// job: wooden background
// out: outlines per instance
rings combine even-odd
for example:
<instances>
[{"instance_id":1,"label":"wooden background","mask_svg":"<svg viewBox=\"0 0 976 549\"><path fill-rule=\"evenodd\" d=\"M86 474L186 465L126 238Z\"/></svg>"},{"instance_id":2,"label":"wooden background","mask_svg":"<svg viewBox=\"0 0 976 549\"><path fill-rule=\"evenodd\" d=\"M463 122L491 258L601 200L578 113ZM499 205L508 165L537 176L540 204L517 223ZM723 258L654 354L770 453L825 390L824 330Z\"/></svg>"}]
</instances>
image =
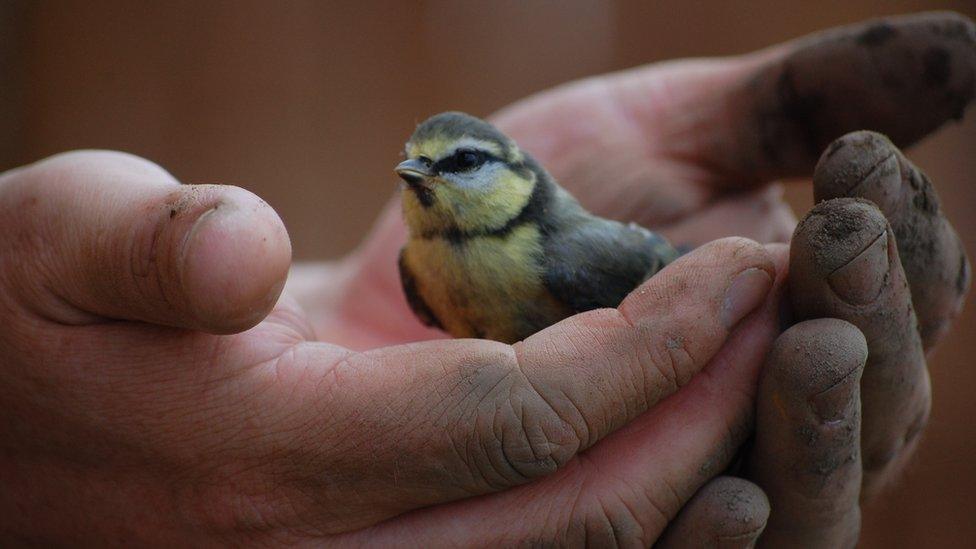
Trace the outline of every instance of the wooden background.
<instances>
[{"instance_id":1,"label":"wooden background","mask_svg":"<svg viewBox=\"0 0 976 549\"><path fill-rule=\"evenodd\" d=\"M220 182L246 186L277 208L289 228L297 260L336 257L353 248L396 186L390 169L413 125L430 113L459 108L482 116L527 94L570 79L668 58L742 53L818 29L880 15L932 9L955 9L976 18L976 2L855 0L843 2L607 1L496 2L433 0L423 2L191 1L146 2L127 0L52 1L0 0L0 170L72 148L108 148L125 150L157 161L186 183ZM976 349L976 309L971 305L931 364L935 396L931 425L920 453L899 487L866 512L863 547L946 547L976 544L976 402L976 377L971 358ZM970 109L966 122L949 127L911 152L937 183L947 210L967 244L971 258L976 255L976 109ZM791 184L789 198L800 214L811 205L808 184Z\"/></svg>"}]
</instances>

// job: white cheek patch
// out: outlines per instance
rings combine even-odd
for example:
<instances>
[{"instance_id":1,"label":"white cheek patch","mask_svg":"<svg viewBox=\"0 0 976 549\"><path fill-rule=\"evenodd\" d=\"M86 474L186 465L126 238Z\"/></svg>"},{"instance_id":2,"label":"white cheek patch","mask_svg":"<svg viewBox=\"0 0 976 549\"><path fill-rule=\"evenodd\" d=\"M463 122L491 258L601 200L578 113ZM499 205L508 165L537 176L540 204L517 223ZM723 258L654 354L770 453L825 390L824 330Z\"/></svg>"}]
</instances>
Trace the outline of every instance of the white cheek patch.
<instances>
[{"instance_id":1,"label":"white cheek patch","mask_svg":"<svg viewBox=\"0 0 976 549\"><path fill-rule=\"evenodd\" d=\"M497 161L489 160L479 168L471 171L456 173L446 173L440 177L460 188L467 190L481 192L487 192L493 189L497 184L499 173L505 169L504 165Z\"/></svg>"}]
</instances>

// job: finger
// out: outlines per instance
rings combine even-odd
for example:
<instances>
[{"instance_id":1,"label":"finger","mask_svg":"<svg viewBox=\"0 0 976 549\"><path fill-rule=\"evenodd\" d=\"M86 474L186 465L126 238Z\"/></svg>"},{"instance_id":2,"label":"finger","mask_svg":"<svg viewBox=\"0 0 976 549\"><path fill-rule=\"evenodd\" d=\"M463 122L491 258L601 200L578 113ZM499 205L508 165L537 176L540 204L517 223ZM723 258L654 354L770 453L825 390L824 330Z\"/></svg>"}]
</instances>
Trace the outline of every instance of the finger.
<instances>
[{"instance_id":1,"label":"finger","mask_svg":"<svg viewBox=\"0 0 976 549\"><path fill-rule=\"evenodd\" d=\"M700 489L684 507L655 546L661 549L702 548L752 548L765 528L770 511L769 502L764 492L756 485L743 479L724 476L713 480Z\"/></svg>"},{"instance_id":2,"label":"finger","mask_svg":"<svg viewBox=\"0 0 976 549\"><path fill-rule=\"evenodd\" d=\"M869 355L861 386L863 412L862 447L865 472L863 495L869 498L904 462L927 420L931 397L927 370L909 290L899 259L894 236L883 215L872 203L858 199L835 199L817 205L798 226L792 243L790 265L790 293L796 319L837 318L853 323L866 337Z\"/></svg>"},{"instance_id":3,"label":"finger","mask_svg":"<svg viewBox=\"0 0 976 549\"><path fill-rule=\"evenodd\" d=\"M860 523L858 500L861 484L861 461L859 441L861 430L859 384L868 351L864 336L852 324L836 319L819 319L800 323L783 333L775 342L762 372L757 400L756 436L749 463L750 475L768 495L772 511L761 544L773 547L853 547L858 538Z\"/></svg>"},{"instance_id":4,"label":"finger","mask_svg":"<svg viewBox=\"0 0 976 549\"><path fill-rule=\"evenodd\" d=\"M340 504L347 519L365 525L409 509L511 487L555 472L575 456L685 384L712 358L737 324L763 301L776 274L769 255L760 245L742 238L712 242L680 259L633 292L618 309L601 309L571 317L513 346L478 340L449 340L386 348L343 358L337 366L322 370L321 396L296 417L330 418L326 428L343 432L344 445L319 448L327 459L370 464L369 475L334 479L328 490L335 494L369 493L374 499L344 499ZM305 362L318 361L314 346L293 358ZM364 410L362 402L383 403Z\"/></svg>"},{"instance_id":5,"label":"finger","mask_svg":"<svg viewBox=\"0 0 976 549\"><path fill-rule=\"evenodd\" d=\"M788 242L791 237L797 221L790 207L782 198L783 192L781 186L773 185L768 187L729 195L720 199L693 215L658 229L669 241L681 246L696 246L718 238L733 236L741 236L761 243Z\"/></svg>"},{"instance_id":6,"label":"finger","mask_svg":"<svg viewBox=\"0 0 976 549\"><path fill-rule=\"evenodd\" d=\"M46 318L66 324L84 324L106 318L135 320L219 333L236 332L254 325L271 310L283 285L290 259L290 245L284 227L273 210L257 197L239 188L218 185L182 186L162 170L146 161L116 152L79 152L55 156L10 176L1 189L0 200L15 260L6 264L24 306Z\"/></svg>"},{"instance_id":7,"label":"finger","mask_svg":"<svg viewBox=\"0 0 976 549\"><path fill-rule=\"evenodd\" d=\"M766 179L809 174L821 152L831 141L851 131L867 128L886 134L900 146L908 146L952 119L960 119L976 93L976 28L971 20L948 11L873 20L812 35L758 56L764 60L754 74L742 81L729 99L733 111L730 143L737 146L728 160L744 171L763 174Z\"/></svg>"},{"instance_id":8,"label":"finger","mask_svg":"<svg viewBox=\"0 0 976 549\"><path fill-rule=\"evenodd\" d=\"M964 247L948 220L942 214L936 190L927 177L917 168L884 135L863 131L846 135L830 145L819 160L814 177L814 196L816 202L841 197L860 197L874 202L885 215L896 237L899 255L912 292L912 302L917 316L923 344L930 349L948 329L961 310L970 280L970 270Z\"/></svg>"},{"instance_id":9,"label":"finger","mask_svg":"<svg viewBox=\"0 0 976 549\"><path fill-rule=\"evenodd\" d=\"M686 386L570 462L554 474L523 486L445 506L424 509L385 523L368 532L374 539L423 546L434 541L453 546L516 546L539 545L568 546L647 546L657 539L689 499L709 480L726 468L750 432L758 370L778 331L779 300L784 278L781 273L763 307L743 321L704 370ZM781 245L770 249L779 273L785 272L786 248Z\"/></svg>"},{"instance_id":10,"label":"finger","mask_svg":"<svg viewBox=\"0 0 976 549\"><path fill-rule=\"evenodd\" d=\"M941 12L880 19L827 31L734 59L692 60L657 64L565 85L518 102L496 114L492 120L578 194L583 203L599 211L630 213L627 204L637 204L659 222L677 219L711 201L716 193L791 176L807 176L828 142L849 132L869 128L889 135L896 144L903 147L925 136L951 118L960 118L976 92L976 31L971 20L957 14ZM621 190L609 196L603 190L608 180ZM641 200L641 194L651 189L655 200ZM624 201L621 211L605 200Z\"/></svg>"}]
</instances>

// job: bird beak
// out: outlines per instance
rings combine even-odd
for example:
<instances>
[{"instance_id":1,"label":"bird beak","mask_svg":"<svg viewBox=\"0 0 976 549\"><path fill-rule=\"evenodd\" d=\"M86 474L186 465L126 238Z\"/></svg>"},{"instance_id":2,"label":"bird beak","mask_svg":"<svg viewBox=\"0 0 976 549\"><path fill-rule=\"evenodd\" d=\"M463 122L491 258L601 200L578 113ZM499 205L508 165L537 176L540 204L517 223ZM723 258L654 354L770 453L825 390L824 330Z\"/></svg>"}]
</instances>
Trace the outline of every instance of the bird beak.
<instances>
[{"instance_id":1,"label":"bird beak","mask_svg":"<svg viewBox=\"0 0 976 549\"><path fill-rule=\"evenodd\" d=\"M409 159L398 164L394 170L397 175L410 185L421 185L433 175L425 163L418 159Z\"/></svg>"}]
</instances>

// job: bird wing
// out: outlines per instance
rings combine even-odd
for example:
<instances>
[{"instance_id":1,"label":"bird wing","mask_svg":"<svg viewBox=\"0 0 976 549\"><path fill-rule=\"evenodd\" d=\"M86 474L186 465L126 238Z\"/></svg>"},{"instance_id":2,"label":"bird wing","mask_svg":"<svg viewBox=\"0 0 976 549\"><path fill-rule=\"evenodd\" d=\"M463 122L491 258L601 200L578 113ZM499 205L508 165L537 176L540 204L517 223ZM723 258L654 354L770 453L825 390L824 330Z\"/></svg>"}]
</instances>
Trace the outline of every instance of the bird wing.
<instances>
[{"instance_id":1,"label":"bird wing","mask_svg":"<svg viewBox=\"0 0 976 549\"><path fill-rule=\"evenodd\" d=\"M405 261L404 254L404 250L401 249L398 260L398 265L402 286L409 305L414 313L425 325L440 329L445 329L441 323L419 293L417 289L416 280Z\"/></svg>"},{"instance_id":2,"label":"bird wing","mask_svg":"<svg viewBox=\"0 0 976 549\"><path fill-rule=\"evenodd\" d=\"M614 221L593 217L582 223L577 223L566 229L550 235L545 248L545 283L551 294L577 312L606 307L616 307L630 291L676 258L678 254L664 238L635 224L625 225Z\"/></svg>"}]
</instances>

